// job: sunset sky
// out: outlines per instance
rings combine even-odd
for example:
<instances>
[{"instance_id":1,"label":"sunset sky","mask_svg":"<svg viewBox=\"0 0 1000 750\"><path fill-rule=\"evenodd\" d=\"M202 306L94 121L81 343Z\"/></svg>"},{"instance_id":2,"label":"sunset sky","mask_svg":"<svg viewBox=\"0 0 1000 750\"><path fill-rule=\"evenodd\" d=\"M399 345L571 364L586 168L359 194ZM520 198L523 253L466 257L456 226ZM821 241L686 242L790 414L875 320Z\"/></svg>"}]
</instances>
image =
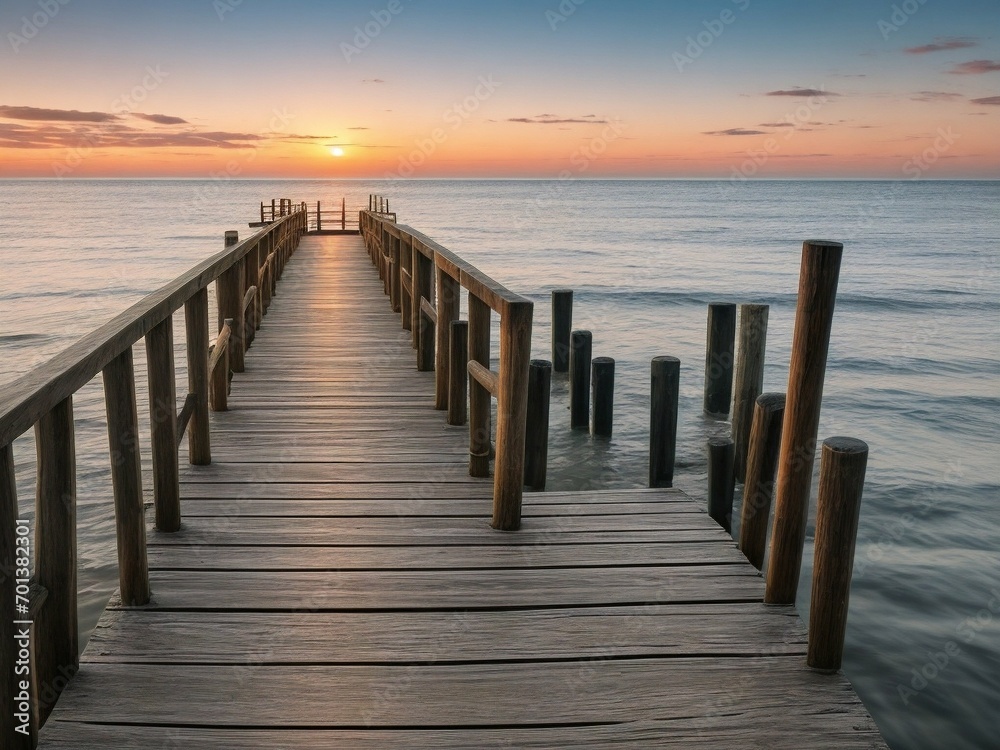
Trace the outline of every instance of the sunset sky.
<instances>
[{"instance_id":1,"label":"sunset sky","mask_svg":"<svg viewBox=\"0 0 1000 750\"><path fill-rule=\"evenodd\" d=\"M995 0L822 1L716 0L709 2L644 2L624 0L508 0L500 2L441 0L304 1L222 0L6 0L0 7L0 177L359 177L757 177L998 178L1000 172L1000 3Z\"/></svg>"}]
</instances>

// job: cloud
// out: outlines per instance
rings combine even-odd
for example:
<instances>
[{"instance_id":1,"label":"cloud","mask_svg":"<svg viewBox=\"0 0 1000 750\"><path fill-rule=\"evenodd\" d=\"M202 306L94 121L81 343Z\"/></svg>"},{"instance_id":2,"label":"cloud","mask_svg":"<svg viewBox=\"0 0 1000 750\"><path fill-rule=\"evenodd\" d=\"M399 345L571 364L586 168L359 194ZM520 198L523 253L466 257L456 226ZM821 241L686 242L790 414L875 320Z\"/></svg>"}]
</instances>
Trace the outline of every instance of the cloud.
<instances>
[{"instance_id":1,"label":"cloud","mask_svg":"<svg viewBox=\"0 0 1000 750\"><path fill-rule=\"evenodd\" d=\"M820 89L806 88L796 88L785 90L778 90L767 92L765 96L800 97L827 96L841 96L838 93L825 91Z\"/></svg>"},{"instance_id":2,"label":"cloud","mask_svg":"<svg viewBox=\"0 0 1000 750\"><path fill-rule=\"evenodd\" d=\"M904 51L909 54L920 55L935 52L975 47L978 44L974 38L966 37L938 37L931 43L920 46L907 48Z\"/></svg>"},{"instance_id":3,"label":"cloud","mask_svg":"<svg viewBox=\"0 0 1000 750\"><path fill-rule=\"evenodd\" d=\"M1000 96L992 96L990 97L972 99L971 102L975 104L983 105L1000 106Z\"/></svg>"},{"instance_id":4,"label":"cloud","mask_svg":"<svg viewBox=\"0 0 1000 750\"><path fill-rule=\"evenodd\" d=\"M595 115L586 115L582 117L562 117L552 114L543 114L533 117L526 117L508 118L507 122L530 124L562 125L565 124L606 124L609 122L604 119L597 119Z\"/></svg>"},{"instance_id":5,"label":"cloud","mask_svg":"<svg viewBox=\"0 0 1000 750\"><path fill-rule=\"evenodd\" d=\"M921 91L916 93L910 98L915 101L930 102L952 101L963 98L961 94L952 92L930 91Z\"/></svg>"},{"instance_id":6,"label":"cloud","mask_svg":"<svg viewBox=\"0 0 1000 750\"><path fill-rule=\"evenodd\" d=\"M763 127L777 128L786 127L795 127L794 123L784 122L773 122L771 123L761 123L760 126Z\"/></svg>"},{"instance_id":7,"label":"cloud","mask_svg":"<svg viewBox=\"0 0 1000 750\"><path fill-rule=\"evenodd\" d=\"M179 117L157 114L133 113L134 117L146 120L157 124L166 125L173 125L188 124L188 121Z\"/></svg>"},{"instance_id":8,"label":"cloud","mask_svg":"<svg viewBox=\"0 0 1000 750\"><path fill-rule=\"evenodd\" d=\"M365 131L370 129L369 127L359 126L355 126L353 127L349 127L348 130L359 131Z\"/></svg>"},{"instance_id":9,"label":"cloud","mask_svg":"<svg viewBox=\"0 0 1000 750\"><path fill-rule=\"evenodd\" d=\"M986 60L975 60L963 63L957 65L948 72L957 75L974 75L1000 71L1000 61Z\"/></svg>"},{"instance_id":10,"label":"cloud","mask_svg":"<svg viewBox=\"0 0 1000 750\"><path fill-rule=\"evenodd\" d=\"M763 131L743 128L730 128L730 129L718 131L706 131L702 134L717 136L746 136L767 134L767 131Z\"/></svg>"},{"instance_id":11,"label":"cloud","mask_svg":"<svg viewBox=\"0 0 1000 750\"><path fill-rule=\"evenodd\" d=\"M386 80L378 78L372 78L368 79L362 79L362 84L384 84Z\"/></svg>"},{"instance_id":12,"label":"cloud","mask_svg":"<svg viewBox=\"0 0 1000 750\"><path fill-rule=\"evenodd\" d=\"M0 117L11 119L31 121L39 121L90 122L95 123L116 121L120 119L117 115L100 112L84 112L76 110L67 110L40 108L25 106L0 105Z\"/></svg>"}]
</instances>

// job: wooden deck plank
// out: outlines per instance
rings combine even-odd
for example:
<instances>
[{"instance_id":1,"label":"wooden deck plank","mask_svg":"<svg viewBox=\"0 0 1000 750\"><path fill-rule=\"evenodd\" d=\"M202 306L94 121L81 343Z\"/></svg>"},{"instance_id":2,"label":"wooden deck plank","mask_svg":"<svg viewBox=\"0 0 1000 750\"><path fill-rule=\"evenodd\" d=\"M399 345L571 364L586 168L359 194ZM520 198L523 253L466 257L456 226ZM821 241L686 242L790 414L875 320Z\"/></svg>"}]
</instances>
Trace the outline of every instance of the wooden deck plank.
<instances>
[{"instance_id":1,"label":"wooden deck plank","mask_svg":"<svg viewBox=\"0 0 1000 750\"><path fill-rule=\"evenodd\" d=\"M152 602L129 609L114 597L82 657L82 666L40 734L40 747L82 750L161 747L230 750L287 748L647 748L885 748L875 726L843 675L819 675L804 667L805 631L793 608L762 605L763 581L726 534L684 492L632 489L525 494L522 530L510 534L491 530L492 482L468 477L468 429L448 426L433 406L434 374L416 372L410 333L401 331L357 236L306 238L295 255L247 358L247 372L235 376L229 411L212 414L213 466L182 468L183 527L172 535L148 529Z\"/></svg>"}]
</instances>

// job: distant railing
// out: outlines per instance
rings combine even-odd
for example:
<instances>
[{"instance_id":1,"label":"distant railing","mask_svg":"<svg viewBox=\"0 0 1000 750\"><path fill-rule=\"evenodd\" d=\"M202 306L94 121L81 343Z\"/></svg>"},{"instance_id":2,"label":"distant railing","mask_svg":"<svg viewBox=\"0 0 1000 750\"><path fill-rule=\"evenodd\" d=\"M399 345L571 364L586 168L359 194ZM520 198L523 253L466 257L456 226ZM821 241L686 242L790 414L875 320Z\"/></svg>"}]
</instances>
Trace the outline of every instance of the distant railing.
<instances>
[{"instance_id":1,"label":"distant railing","mask_svg":"<svg viewBox=\"0 0 1000 750\"><path fill-rule=\"evenodd\" d=\"M499 530L516 530L520 525L524 472L527 403L533 303L511 291L425 235L409 227L395 224L396 215L387 213L388 201L373 195L372 210L360 212L360 227L373 263L377 268L394 311L399 311L403 328L411 331L419 370L436 372L435 408L448 411L448 424L463 425L466 421L466 395L470 436L470 476L489 477L491 453L491 397L497 397L497 417L492 525ZM500 355L498 371L490 369L491 311L500 316ZM459 320L460 289L468 290L468 323Z\"/></svg>"},{"instance_id":2,"label":"distant railing","mask_svg":"<svg viewBox=\"0 0 1000 750\"><path fill-rule=\"evenodd\" d=\"M186 431L191 464L210 464L209 408L225 410L231 372L243 372L245 353L274 294L277 281L306 227L305 204L282 203L282 215L241 243L234 232L226 234L226 248L148 296L44 364L6 386L0 400L0 566L0 601L0 736L3 748L30 748L63 687L78 668L76 516L76 461L74 443L73 395L99 373L103 373L115 510L121 598L125 605L144 605L150 598L135 379L132 346L145 337L148 373L155 517L156 529L169 533L181 527L178 448ZM12 441L34 426L37 455L34 577L28 578L30 539L19 516ZM189 390L179 414L176 410L172 315L184 306ZM219 335L209 347L208 284L217 283ZM24 664L28 671L15 674L14 664Z\"/></svg>"}]
</instances>

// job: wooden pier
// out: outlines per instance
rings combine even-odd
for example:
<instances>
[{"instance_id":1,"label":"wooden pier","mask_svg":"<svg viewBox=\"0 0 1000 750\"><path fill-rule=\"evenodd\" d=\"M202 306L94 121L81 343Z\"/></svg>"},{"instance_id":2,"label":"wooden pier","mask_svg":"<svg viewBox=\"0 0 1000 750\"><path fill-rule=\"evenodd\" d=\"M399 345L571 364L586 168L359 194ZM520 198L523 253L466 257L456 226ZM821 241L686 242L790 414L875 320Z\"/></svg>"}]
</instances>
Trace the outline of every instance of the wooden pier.
<instances>
[{"instance_id":1,"label":"wooden pier","mask_svg":"<svg viewBox=\"0 0 1000 750\"><path fill-rule=\"evenodd\" d=\"M152 354L172 311L188 304L189 343L198 349L186 399L162 421L152 507L144 525L139 461L115 463L122 591L112 599L77 666L71 656L41 667L32 692L39 747L81 750L112 748L492 748L612 747L742 748L881 748L887 746L845 676L806 667L807 633L792 605L764 605L764 579L702 507L677 489L521 493L530 305L426 237L387 220L379 205L360 213L361 234L309 235L304 203L295 205L164 291L138 324L129 312L64 357L55 377L30 376L0 402L0 527L11 545L17 510L8 443L47 414L70 410L72 393L98 371L128 396L131 344L145 335ZM75 548L60 555L43 554L32 594L37 654L65 642L71 627L41 615L49 601L76 615L65 572L75 568ZM457 318L460 287L469 297L470 427L444 417L449 401L450 325ZM72 446L40 448L40 477L53 470L65 480L40 483L38 508L71 504ZM223 288L215 352L208 358L203 288L217 278ZM45 550L75 532L73 525L47 520L40 510L36 534ZM490 307L502 318L499 371L490 370ZM499 396L493 478L490 474L490 394ZM135 421L134 396L115 410L127 436ZM4 715L5 747L31 747ZM53 709L44 689L68 673L68 683ZM10 622L13 586L5 582L0 616ZM176 446L187 432L190 464L178 467ZM170 393L174 379L150 377L151 389ZM209 391L215 389L217 410L208 418ZM3 691L11 687L5 646Z\"/></svg>"}]
</instances>

